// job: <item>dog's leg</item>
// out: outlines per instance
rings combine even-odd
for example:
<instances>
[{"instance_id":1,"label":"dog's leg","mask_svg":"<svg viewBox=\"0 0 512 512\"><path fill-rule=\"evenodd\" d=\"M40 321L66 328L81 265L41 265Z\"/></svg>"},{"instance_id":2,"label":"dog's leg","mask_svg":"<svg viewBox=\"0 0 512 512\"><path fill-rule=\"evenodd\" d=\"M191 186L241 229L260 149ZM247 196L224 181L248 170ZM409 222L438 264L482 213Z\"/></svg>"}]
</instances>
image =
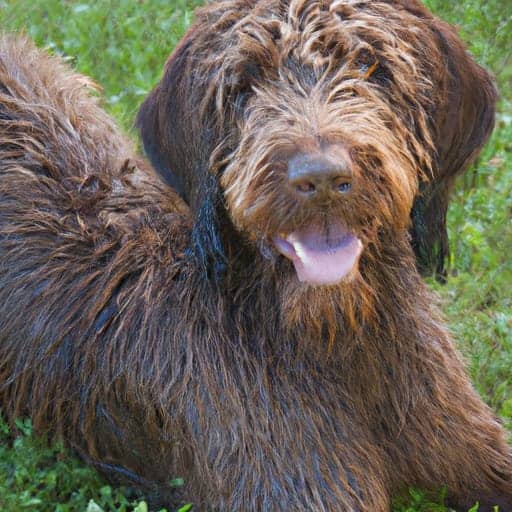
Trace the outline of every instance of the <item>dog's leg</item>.
<instances>
[{"instance_id":1,"label":"dog's leg","mask_svg":"<svg viewBox=\"0 0 512 512\"><path fill-rule=\"evenodd\" d=\"M245 399L244 407L235 408L229 403L233 396L224 396L222 412L204 414L204 403L209 397L202 398L202 407L189 408L187 419L195 455L193 477L188 492L195 498L200 497L199 510L216 510L272 512L279 510L294 512L389 512L390 496L386 466L382 463L383 451L367 438L360 425L355 425L355 417L333 396L328 396L325 388L313 388L319 392L311 396L286 386L275 386L271 396ZM332 410L336 407L335 418L331 416ZM207 409L212 411L210 402Z\"/></svg>"},{"instance_id":2,"label":"dog's leg","mask_svg":"<svg viewBox=\"0 0 512 512\"><path fill-rule=\"evenodd\" d=\"M493 512L497 504L501 512L512 511L512 450L507 443L505 431L492 412L475 393L473 389L469 389L463 402L459 402L455 396L453 404L441 405L441 411L445 416L449 430L443 432L446 451L442 449L438 457L446 456L446 461L457 469L457 474L453 471L446 474L450 477L446 482L448 490L448 503L457 510L466 511L477 502L479 502L479 512ZM442 483L443 474L437 476ZM464 403L464 408L460 407L459 403Z\"/></svg>"},{"instance_id":3,"label":"dog's leg","mask_svg":"<svg viewBox=\"0 0 512 512\"><path fill-rule=\"evenodd\" d=\"M216 476L216 485L208 485L206 500L202 499L205 508L211 507L215 510L229 510L235 512L257 511L268 512L283 510L294 512L318 511L323 512L389 512L390 502L389 492L382 476L382 464L376 458L371 466L368 460L362 461L340 449L337 454L322 454L313 447L299 459L296 453L292 453L288 460L282 458L283 448L263 446L252 446L252 450L259 455L255 458L244 448L247 453L244 464L233 462L231 458L216 460L208 473ZM339 467L341 457L347 465L343 468ZM192 488L191 493L195 496L202 495ZM369 455L375 451L367 446ZM291 446L289 450L296 450L297 446ZM242 460L241 455L237 455L237 459ZM267 457L261 458L265 452ZM224 468L218 467L219 462ZM237 449L231 445L230 449Z\"/></svg>"},{"instance_id":4,"label":"dog's leg","mask_svg":"<svg viewBox=\"0 0 512 512\"><path fill-rule=\"evenodd\" d=\"M439 364L446 367L423 377L423 386L419 387L413 412L407 416L406 425L399 434L394 447L398 447L400 460L393 461L403 472L404 481L412 485L434 490L446 485L448 492L448 503L458 510L465 512L478 501L480 505L479 512L493 511L495 505L499 505L502 512L512 510L512 450L507 444L505 431L490 409L475 392L459 358L451 351L451 347L445 345L443 357L433 357L428 366L439 370Z\"/></svg>"}]
</instances>

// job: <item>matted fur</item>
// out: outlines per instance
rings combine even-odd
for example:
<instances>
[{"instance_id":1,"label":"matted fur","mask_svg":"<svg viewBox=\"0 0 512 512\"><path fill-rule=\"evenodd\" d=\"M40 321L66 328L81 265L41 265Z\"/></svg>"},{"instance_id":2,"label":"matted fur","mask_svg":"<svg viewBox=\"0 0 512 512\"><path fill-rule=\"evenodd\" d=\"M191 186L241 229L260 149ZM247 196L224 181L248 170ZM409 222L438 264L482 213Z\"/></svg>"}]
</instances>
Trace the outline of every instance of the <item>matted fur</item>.
<instances>
[{"instance_id":1,"label":"matted fur","mask_svg":"<svg viewBox=\"0 0 512 512\"><path fill-rule=\"evenodd\" d=\"M173 501L170 478L185 477L184 498L193 501L199 510L267 511L387 511L392 496L412 485L434 490L447 484L450 502L461 510L479 500L487 511L495 503L512 509L512 459L503 428L475 392L415 264L440 270L445 246L444 217L450 183L478 151L492 128L495 94L491 79L465 52L454 31L414 1L390 2L273 2L224 1L206 7L169 60L162 80L142 106L138 121L146 149L163 178L177 188L185 202L153 175L91 98L86 81L23 41L3 40L0 49L0 398L10 418L30 413L36 429L57 435L112 478L131 481L167 504ZM356 273L337 286L313 287L299 283L290 262L278 254L271 242L274 234L341 217L365 244ZM299 150L319 150L326 145L341 145L349 150L354 177L353 193L320 207L309 208L286 188L286 160Z\"/></svg>"}]
</instances>

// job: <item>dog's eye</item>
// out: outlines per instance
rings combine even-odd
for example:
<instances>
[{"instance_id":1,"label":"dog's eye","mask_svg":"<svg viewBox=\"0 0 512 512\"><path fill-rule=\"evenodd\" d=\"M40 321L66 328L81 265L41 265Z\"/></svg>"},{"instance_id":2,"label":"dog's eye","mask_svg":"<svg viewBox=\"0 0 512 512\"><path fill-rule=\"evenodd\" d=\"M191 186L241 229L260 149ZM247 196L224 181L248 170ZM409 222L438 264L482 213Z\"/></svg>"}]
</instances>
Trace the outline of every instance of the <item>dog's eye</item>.
<instances>
[{"instance_id":1,"label":"dog's eye","mask_svg":"<svg viewBox=\"0 0 512 512\"><path fill-rule=\"evenodd\" d=\"M392 81L392 76L388 68L377 60L378 59L371 54L371 58L358 58L356 62L358 72L361 79L366 80L383 85L387 84Z\"/></svg>"},{"instance_id":2,"label":"dog's eye","mask_svg":"<svg viewBox=\"0 0 512 512\"><path fill-rule=\"evenodd\" d=\"M363 79L366 80L370 78L372 76L379 66L379 64L376 60L374 63L370 65L365 63L360 65L359 70L360 73Z\"/></svg>"},{"instance_id":3,"label":"dog's eye","mask_svg":"<svg viewBox=\"0 0 512 512\"><path fill-rule=\"evenodd\" d=\"M355 61L355 64L361 77L365 80L369 79L372 76L379 66L379 62L373 52L370 49L366 48L359 52Z\"/></svg>"},{"instance_id":4,"label":"dog's eye","mask_svg":"<svg viewBox=\"0 0 512 512\"><path fill-rule=\"evenodd\" d=\"M337 184L337 190L342 193L350 191L351 187L352 187L351 183L347 182L339 182L341 183Z\"/></svg>"},{"instance_id":5,"label":"dog's eye","mask_svg":"<svg viewBox=\"0 0 512 512\"><path fill-rule=\"evenodd\" d=\"M376 67L372 72L367 78L372 80L370 81L384 85L389 84L392 80L392 76L388 68L378 63Z\"/></svg>"},{"instance_id":6,"label":"dog's eye","mask_svg":"<svg viewBox=\"0 0 512 512\"><path fill-rule=\"evenodd\" d=\"M240 112L244 109L247 102L252 93L253 84L257 82L260 72L258 66L252 63L244 63L241 67L239 73L235 75L232 79L230 94L236 111Z\"/></svg>"}]
</instances>

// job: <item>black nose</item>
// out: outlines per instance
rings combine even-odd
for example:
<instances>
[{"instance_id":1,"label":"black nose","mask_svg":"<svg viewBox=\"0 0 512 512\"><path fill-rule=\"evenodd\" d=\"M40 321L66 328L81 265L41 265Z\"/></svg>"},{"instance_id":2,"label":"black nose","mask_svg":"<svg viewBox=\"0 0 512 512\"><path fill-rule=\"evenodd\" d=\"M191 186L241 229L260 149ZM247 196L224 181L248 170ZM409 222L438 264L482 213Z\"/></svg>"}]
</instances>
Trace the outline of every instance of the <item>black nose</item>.
<instances>
[{"instance_id":1,"label":"black nose","mask_svg":"<svg viewBox=\"0 0 512 512\"><path fill-rule=\"evenodd\" d=\"M300 153L291 158L288 163L288 179L290 185L299 196L310 198L324 196L340 195L347 194L352 188L353 175L351 162L347 152L343 151L338 151L333 153L326 152Z\"/></svg>"}]
</instances>

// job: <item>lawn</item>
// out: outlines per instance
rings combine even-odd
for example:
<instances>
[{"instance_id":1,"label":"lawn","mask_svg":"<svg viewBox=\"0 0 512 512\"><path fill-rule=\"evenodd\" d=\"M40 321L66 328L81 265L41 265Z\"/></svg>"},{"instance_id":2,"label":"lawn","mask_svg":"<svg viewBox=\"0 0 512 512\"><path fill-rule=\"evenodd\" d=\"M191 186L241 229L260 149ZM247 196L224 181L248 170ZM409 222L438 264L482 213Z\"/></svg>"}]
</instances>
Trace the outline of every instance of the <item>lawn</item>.
<instances>
[{"instance_id":1,"label":"lawn","mask_svg":"<svg viewBox=\"0 0 512 512\"><path fill-rule=\"evenodd\" d=\"M450 276L447 285L431 284L441 296L449 323L465 358L476 388L512 431L512 178L512 12L510 0L468 0L457 2L450 0L431 0L426 3L442 17L460 27L461 34L478 60L495 73L501 96L496 131L478 162L457 185L449 215L449 225L452 251ZM0 0L0 27L5 31L24 31L40 45L69 59L78 70L93 77L104 87L105 108L115 116L124 129L133 134L132 123L139 104L158 79L166 57L191 21L196 0L97 0L93 2L66 0ZM32 436L30 422L20 420L15 430L0 422L0 510L7 512L23 510L32 511L147 511L147 505L129 489L110 487L93 471L66 453L62 446L47 447L42 441ZM418 491L411 490L409 498L395 505L395 512L443 511L442 496L428 498Z\"/></svg>"}]
</instances>

